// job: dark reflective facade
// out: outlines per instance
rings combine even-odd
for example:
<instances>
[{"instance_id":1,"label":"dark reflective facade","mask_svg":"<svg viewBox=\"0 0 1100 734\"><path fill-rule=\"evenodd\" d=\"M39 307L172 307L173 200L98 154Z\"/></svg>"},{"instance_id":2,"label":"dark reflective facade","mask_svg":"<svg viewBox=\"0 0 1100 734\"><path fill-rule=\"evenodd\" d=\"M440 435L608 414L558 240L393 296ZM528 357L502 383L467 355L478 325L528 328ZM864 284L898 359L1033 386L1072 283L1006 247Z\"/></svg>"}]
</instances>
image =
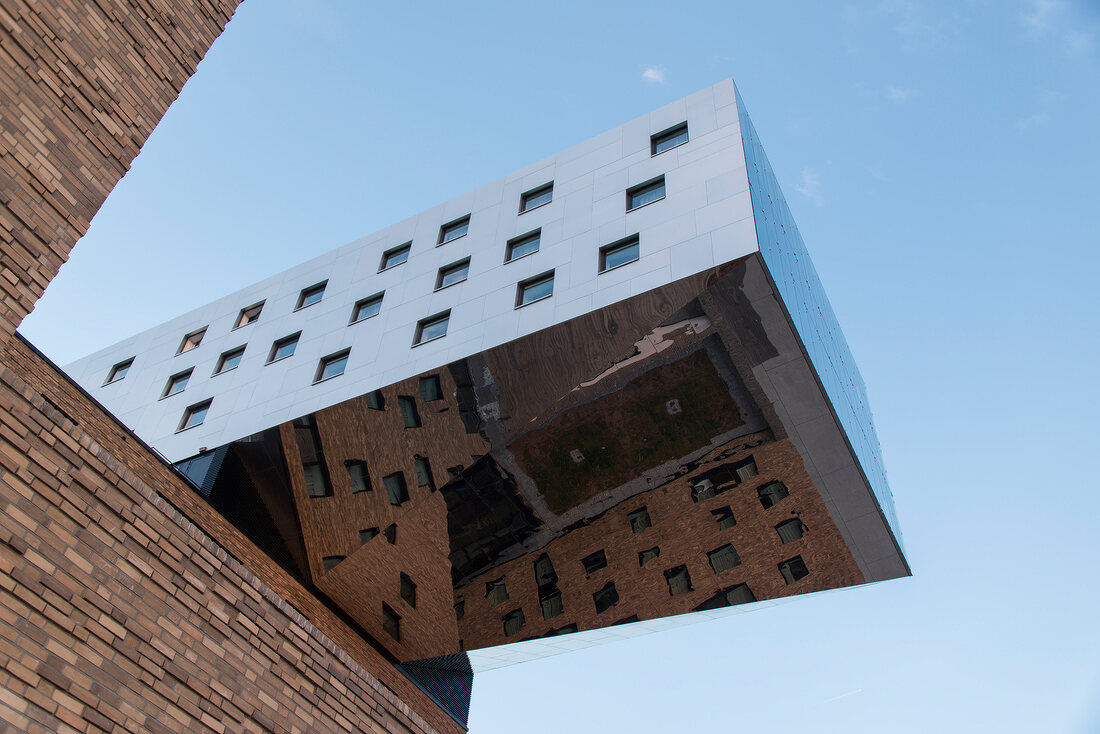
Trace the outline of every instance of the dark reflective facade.
<instances>
[{"instance_id":1,"label":"dark reflective facade","mask_svg":"<svg viewBox=\"0 0 1100 734\"><path fill-rule=\"evenodd\" d=\"M278 559L321 592L400 662L415 662L502 644L874 581L850 546L860 540L834 522L841 496L822 495L789 433L787 415L798 406L756 377L759 365L802 358L787 324L765 316L775 298L750 284L764 282L760 256L752 255L325 409L225 447L209 499ZM216 463L191 461L193 473Z\"/></svg>"}]
</instances>

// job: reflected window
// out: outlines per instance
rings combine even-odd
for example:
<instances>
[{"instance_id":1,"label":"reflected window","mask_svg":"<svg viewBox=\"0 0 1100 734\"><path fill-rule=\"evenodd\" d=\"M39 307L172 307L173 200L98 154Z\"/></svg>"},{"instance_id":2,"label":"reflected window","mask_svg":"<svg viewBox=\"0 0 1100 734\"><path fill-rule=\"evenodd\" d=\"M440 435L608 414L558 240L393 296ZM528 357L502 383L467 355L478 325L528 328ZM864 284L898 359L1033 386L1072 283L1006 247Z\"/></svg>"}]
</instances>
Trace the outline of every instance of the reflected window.
<instances>
[{"instance_id":1,"label":"reflected window","mask_svg":"<svg viewBox=\"0 0 1100 734\"><path fill-rule=\"evenodd\" d=\"M235 323L234 328L238 328L256 322L259 318L261 312L265 302L261 302L252 306L242 309Z\"/></svg>"},{"instance_id":2,"label":"reflected window","mask_svg":"<svg viewBox=\"0 0 1100 734\"><path fill-rule=\"evenodd\" d=\"M183 339L177 351L177 355L191 350L199 346L208 328L204 327L203 328L187 334Z\"/></svg>"},{"instance_id":3,"label":"reflected window","mask_svg":"<svg viewBox=\"0 0 1100 734\"><path fill-rule=\"evenodd\" d=\"M605 551L602 549L585 557L582 562L586 573L590 574L607 566Z\"/></svg>"},{"instance_id":4,"label":"reflected window","mask_svg":"<svg viewBox=\"0 0 1100 734\"><path fill-rule=\"evenodd\" d=\"M303 468L307 495L311 497L329 497L333 494L331 485L328 480L327 472L321 462L314 461L312 462L303 462Z\"/></svg>"},{"instance_id":5,"label":"reflected window","mask_svg":"<svg viewBox=\"0 0 1100 734\"><path fill-rule=\"evenodd\" d=\"M445 336L449 325L450 310L439 314L425 319L418 322L414 338L414 346Z\"/></svg>"},{"instance_id":6,"label":"reflected window","mask_svg":"<svg viewBox=\"0 0 1100 734\"><path fill-rule=\"evenodd\" d=\"M634 534L641 533L652 525L650 516L647 507L643 507L628 514L627 516Z\"/></svg>"},{"instance_id":7,"label":"reflected window","mask_svg":"<svg viewBox=\"0 0 1100 734\"><path fill-rule=\"evenodd\" d=\"M366 492L372 490L366 464L365 462L356 460L347 460L345 464L349 479L349 482L352 493Z\"/></svg>"},{"instance_id":8,"label":"reflected window","mask_svg":"<svg viewBox=\"0 0 1100 734\"><path fill-rule=\"evenodd\" d=\"M732 468L737 477L737 482L742 482L758 475L757 466L752 456L732 464Z\"/></svg>"},{"instance_id":9,"label":"reflected window","mask_svg":"<svg viewBox=\"0 0 1100 734\"><path fill-rule=\"evenodd\" d=\"M541 233L541 229L534 231L509 240L506 246L506 255L505 262L509 262L534 253L539 251L540 247Z\"/></svg>"},{"instance_id":10,"label":"reflected window","mask_svg":"<svg viewBox=\"0 0 1100 734\"><path fill-rule=\"evenodd\" d=\"M409 500L409 497L403 472L397 472L383 477L383 481L389 501L393 505L398 506Z\"/></svg>"},{"instance_id":11,"label":"reflected window","mask_svg":"<svg viewBox=\"0 0 1100 734\"><path fill-rule=\"evenodd\" d=\"M662 176L627 190L627 210L628 212L646 205L660 200L665 198L665 180L663 174Z\"/></svg>"},{"instance_id":12,"label":"reflected window","mask_svg":"<svg viewBox=\"0 0 1100 734\"><path fill-rule=\"evenodd\" d=\"M742 583L732 587L724 591L728 604L733 605L755 602L756 598L752 591L746 583Z\"/></svg>"},{"instance_id":13,"label":"reflected window","mask_svg":"<svg viewBox=\"0 0 1100 734\"><path fill-rule=\"evenodd\" d=\"M415 399L410 396L399 396L398 401L399 409L403 419L405 428L416 428L422 425L420 417L417 410Z\"/></svg>"},{"instance_id":14,"label":"reflected window","mask_svg":"<svg viewBox=\"0 0 1100 734\"><path fill-rule=\"evenodd\" d=\"M471 216L467 215L466 216L441 226L437 245L441 245L459 238L466 235L468 231Z\"/></svg>"},{"instance_id":15,"label":"reflected window","mask_svg":"<svg viewBox=\"0 0 1100 734\"><path fill-rule=\"evenodd\" d=\"M327 284L327 280L304 289L300 292L295 311L316 304L322 300Z\"/></svg>"},{"instance_id":16,"label":"reflected window","mask_svg":"<svg viewBox=\"0 0 1100 734\"><path fill-rule=\"evenodd\" d=\"M686 565L682 565L669 569L664 572L670 595L673 596L693 591L691 579Z\"/></svg>"},{"instance_id":17,"label":"reflected window","mask_svg":"<svg viewBox=\"0 0 1100 734\"><path fill-rule=\"evenodd\" d=\"M343 374L346 368L350 353L350 349L348 349L322 358L319 362L314 381L316 383L330 379Z\"/></svg>"},{"instance_id":18,"label":"reflected window","mask_svg":"<svg viewBox=\"0 0 1100 734\"><path fill-rule=\"evenodd\" d=\"M384 294L384 292L360 300L354 304L349 324L353 324L366 319L377 315L380 311Z\"/></svg>"},{"instance_id":19,"label":"reflected window","mask_svg":"<svg viewBox=\"0 0 1100 734\"><path fill-rule=\"evenodd\" d=\"M193 370L190 369L172 376L167 382L162 394L162 398L177 394L183 391L188 383Z\"/></svg>"},{"instance_id":20,"label":"reflected window","mask_svg":"<svg viewBox=\"0 0 1100 734\"><path fill-rule=\"evenodd\" d=\"M470 257L465 259L443 267L438 271L435 289L439 290L464 281L467 279L470 265Z\"/></svg>"},{"instance_id":21,"label":"reflected window","mask_svg":"<svg viewBox=\"0 0 1100 734\"><path fill-rule=\"evenodd\" d=\"M601 247L599 255L599 272L605 272L638 260L640 255L640 241L638 235L634 235L623 240Z\"/></svg>"},{"instance_id":22,"label":"reflected window","mask_svg":"<svg viewBox=\"0 0 1100 734\"><path fill-rule=\"evenodd\" d=\"M490 605L496 605L508 600L509 598L505 582L505 577L501 577L493 581L486 582L486 598Z\"/></svg>"},{"instance_id":23,"label":"reflected window","mask_svg":"<svg viewBox=\"0 0 1100 734\"><path fill-rule=\"evenodd\" d=\"M784 498L789 496L789 492L784 484L778 481L772 481L760 487L757 491L758 497L764 509L769 509L775 505Z\"/></svg>"},{"instance_id":24,"label":"reflected window","mask_svg":"<svg viewBox=\"0 0 1100 734\"><path fill-rule=\"evenodd\" d=\"M429 460L424 457L417 457L415 460L415 470L417 478L417 487L428 487L434 491L435 487L430 465Z\"/></svg>"},{"instance_id":25,"label":"reflected window","mask_svg":"<svg viewBox=\"0 0 1100 734\"><path fill-rule=\"evenodd\" d=\"M369 409L381 411L385 409L385 401L381 390L375 390L368 393L363 397Z\"/></svg>"},{"instance_id":26,"label":"reflected window","mask_svg":"<svg viewBox=\"0 0 1100 734\"><path fill-rule=\"evenodd\" d=\"M809 575L809 571L800 555L779 563L779 570L784 579L787 584L791 584Z\"/></svg>"},{"instance_id":27,"label":"reflected window","mask_svg":"<svg viewBox=\"0 0 1100 734\"><path fill-rule=\"evenodd\" d=\"M379 531L378 527L373 527L365 529L359 531L360 544L364 544L378 535Z\"/></svg>"},{"instance_id":28,"label":"reflected window","mask_svg":"<svg viewBox=\"0 0 1100 734\"><path fill-rule=\"evenodd\" d=\"M655 155L688 142L688 127L686 121L664 131L651 136L651 155Z\"/></svg>"},{"instance_id":29,"label":"reflected window","mask_svg":"<svg viewBox=\"0 0 1100 734\"><path fill-rule=\"evenodd\" d=\"M553 296L554 280L554 272L551 271L517 284L516 308Z\"/></svg>"},{"instance_id":30,"label":"reflected window","mask_svg":"<svg viewBox=\"0 0 1100 734\"><path fill-rule=\"evenodd\" d=\"M644 566L649 562L656 559L660 556L660 548L656 546L646 550L640 551L638 555L639 559L639 565Z\"/></svg>"},{"instance_id":31,"label":"reflected window","mask_svg":"<svg viewBox=\"0 0 1100 734\"><path fill-rule=\"evenodd\" d=\"M224 373L234 369L239 365L243 357L245 350L245 345L223 353L219 358L214 373L215 375Z\"/></svg>"},{"instance_id":32,"label":"reflected window","mask_svg":"<svg viewBox=\"0 0 1100 734\"><path fill-rule=\"evenodd\" d=\"M715 573L718 573L740 565L741 561L738 554L732 545L726 544L718 548L707 553L710 564Z\"/></svg>"},{"instance_id":33,"label":"reflected window","mask_svg":"<svg viewBox=\"0 0 1100 734\"><path fill-rule=\"evenodd\" d=\"M108 377L104 384L108 384L123 379L127 374L135 358L132 357L114 365L109 372Z\"/></svg>"},{"instance_id":34,"label":"reflected window","mask_svg":"<svg viewBox=\"0 0 1100 734\"><path fill-rule=\"evenodd\" d=\"M419 378L419 390L422 398L426 403L443 399L443 394L440 379L437 374Z\"/></svg>"},{"instance_id":35,"label":"reflected window","mask_svg":"<svg viewBox=\"0 0 1100 734\"><path fill-rule=\"evenodd\" d=\"M692 491L691 495L693 502L697 502L714 497L719 493L717 487L711 478L704 477L694 483L692 487Z\"/></svg>"},{"instance_id":36,"label":"reflected window","mask_svg":"<svg viewBox=\"0 0 1100 734\"><path fill-rule=\"evenodd\" d=\"M411 250L412 243L411 241L389 250L383 253L379 269L380 272L404 263L407 261Z\"/></svg>"},{"instance_id":37,"label":"reflected window","mask_svg":"<svg viewBox=\"0 0 1100 734\"><path fill-rule=\"evenodd\" d=\"M188 407L185 411L183 417L177 430L181 431L196 427L203 423L212 403L212 399Z\"/></svg>"},{"instance_id":38,"label":"reflected window","mask_svg":"<svg viewBox=\"0 0 1100 734\"><path fill-rule=\"evenodd\" d=\"M543 619L550 619L563 613L563 608L562 595L560 591L556 591L540 599L542 613Z\"/></svg>"},{"instance_id":39,"label":"reflected window","mask_svg":"<svg viewBox=\"0 0 1100 734\"><path fill-rule=\"evenodd\" d=\"M805 531L804 526L800 519L793 518L774 526L783 544L795 541L803 537Z\"/></svg>"},{"instance_id":40,"label":"reflected window","mask_svg":"<svg viewBox=\"0 0 1100 734\"><path fill-rule=\"evenodd\" d=\"M410 606L416 608L416 592L417 586L408 575L402 572L400 575L400 597Z\"/></svg>"},{"instance_id":41,"label":"reflected window","mask_svg":"<svg viewBox=\"0 0 1100 734\"><path fill-rule=\"evenodd\" d=\"M334 556L328 556L323 558L323 566L325 571L329 571L336 567L341 562L346 559L346 556L338 555Z\"/></svg>"},{"instance_id":42,"label":"reflected window","mask_svg":"<svg viewBox=\"0 0 1100 734\"><path fill-rule=\"evenodd\" d=\"M518 633L525 625L526 620L522 608L511 611L502 618L505 636L512 636Z\"/></svg>"},{"instance_id":43,"label":"reflected window","mask_svg":"<svg viewBox=\"0 0 1100 734\"><path fill-rule=\"evenodd\" d=\"M736 526L736 521L731 508L729 506L710 511L715 519L719 528L724 530Z\"/></svg>"},{"instance_id":44,"label":"reflected window","mask_svg":"<svg viewBox=\"0 0 1100 734\"><path fill-rule=\"evenodd\" d=\"M553 199L553 182L551 182L531 190L521 195L520 210L521 214L548 203Z\"/></svg>"},{"instance_id":45,"label":"reflected window","mask_svg":"<svg viewBox=\"0 0 1100 734\"><path fill-rule=\"evenodd\" d=\"M534 573L537 586L542 588L556 584L558 579L551 560L547 554L543 553L538 557L534 563Z\"/></svg>"},{"instance_id":46,"label":"reflected window","mask_svg":"<svg viewBox=\"0 0 1100 734\"><path fill-rule=\"evenodd\" d=\"M384 602L382 604L382 616L383 630L395 641L400 642L400 626L401 616L396 613L389 605Z\"/></svg>"},{"instance_id":47,"label":"reflected window","mask_svg":"<svg viewBox=\"0 0 1100 734\"><path fill-rule=\"evenodd\" d=\"M595 605L596 613L598 614L603 612L617 603L619 598L614 582L609 582L602 588L593 594L593 600Z\"/></svg>"},{"instance_id":48,"label":"reflected window","mask_svg":"<svg viewBox=\"0 0 1100 734\"><path fill-rule=\"evenodd\" d=\"M272 363L291 356L294 354L301 332L299 332L278 340L274 342L268 358L268 363Z\"/></svg>"}]
</instances>

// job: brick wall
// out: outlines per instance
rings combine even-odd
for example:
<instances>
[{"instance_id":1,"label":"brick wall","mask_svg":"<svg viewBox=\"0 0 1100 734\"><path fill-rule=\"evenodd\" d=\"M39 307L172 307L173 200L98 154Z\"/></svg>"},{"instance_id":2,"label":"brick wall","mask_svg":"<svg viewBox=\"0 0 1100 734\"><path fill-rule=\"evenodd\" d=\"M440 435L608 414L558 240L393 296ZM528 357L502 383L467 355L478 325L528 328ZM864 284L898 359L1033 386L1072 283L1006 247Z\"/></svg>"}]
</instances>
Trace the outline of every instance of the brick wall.
<instances>
[{"instance_id":1,"label":"brick wall","mask_svg":"<svg viewBox=\"0 0 1100 734\"><path fill-rule=\"evenodd\" d=\"M0 632L0 718L18 730L41 731L129 729L155 731L463 731L378 652L228 524L167 467L16 337L0 358Z\"/></svg>"},{"instance_id":2,"label":"brick wall","mask_svg":"<svg viewBox=\"0 0 1100 734\"><path fill-rule=\"evenodd\" d=\"M241 0L197 0L187 3L140 0L58 0L51 2L0 0L0 161L0 319L0 338L10 335L42 293L116 182L125 174L138 151L232 15Z\"/></svg>"}]
</instances>

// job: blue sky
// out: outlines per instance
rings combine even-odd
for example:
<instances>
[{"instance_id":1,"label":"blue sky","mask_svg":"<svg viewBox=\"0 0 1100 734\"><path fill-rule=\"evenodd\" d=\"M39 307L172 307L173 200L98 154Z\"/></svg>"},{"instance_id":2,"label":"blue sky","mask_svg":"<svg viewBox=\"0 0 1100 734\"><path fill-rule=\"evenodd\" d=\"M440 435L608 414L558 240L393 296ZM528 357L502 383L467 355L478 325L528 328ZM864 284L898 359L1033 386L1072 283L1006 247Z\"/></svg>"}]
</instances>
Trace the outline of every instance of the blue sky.
<instances>
[{"instance_id":1,"label":"blue sky","mask_svg":"<svg viewBox=\"0 0 1100 734\"><path fill-rule=\"evenodd\" d=\"M475 681L472 732L801 730L819 732L1100 732L1100 543L1096 445L1100 243L1096 223L1100 161L1100 3L1068 0L890 0L862 3L394 3L246 0L20 331L61 364L436 204L729 76L736 80L867 384L914 578L803 599L775 608L481 674Z\"/></svg>"}]
</instances>

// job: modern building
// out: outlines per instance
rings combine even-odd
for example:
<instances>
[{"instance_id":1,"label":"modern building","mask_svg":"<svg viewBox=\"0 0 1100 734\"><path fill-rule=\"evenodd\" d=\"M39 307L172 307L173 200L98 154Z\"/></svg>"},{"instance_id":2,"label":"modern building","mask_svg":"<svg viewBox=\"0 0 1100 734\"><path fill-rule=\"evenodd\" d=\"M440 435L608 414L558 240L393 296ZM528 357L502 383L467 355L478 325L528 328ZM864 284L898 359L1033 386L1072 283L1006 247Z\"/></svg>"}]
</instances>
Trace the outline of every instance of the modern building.
<instances>
[{"instance_id":1,"label":"modern building","mask_svg":"<svg viewBox=\"0 0 1100 734\"><path fill-rule=\"evenodd\" d=\"M464 718L473 671L761 605L798 594L890 579L909 574L863 383L737 89L728 80L76 362L65 370L95 399L188 477L205 500L312 593L336 606L360 633L459 721Z\"/></svg>"}]
</instances>

